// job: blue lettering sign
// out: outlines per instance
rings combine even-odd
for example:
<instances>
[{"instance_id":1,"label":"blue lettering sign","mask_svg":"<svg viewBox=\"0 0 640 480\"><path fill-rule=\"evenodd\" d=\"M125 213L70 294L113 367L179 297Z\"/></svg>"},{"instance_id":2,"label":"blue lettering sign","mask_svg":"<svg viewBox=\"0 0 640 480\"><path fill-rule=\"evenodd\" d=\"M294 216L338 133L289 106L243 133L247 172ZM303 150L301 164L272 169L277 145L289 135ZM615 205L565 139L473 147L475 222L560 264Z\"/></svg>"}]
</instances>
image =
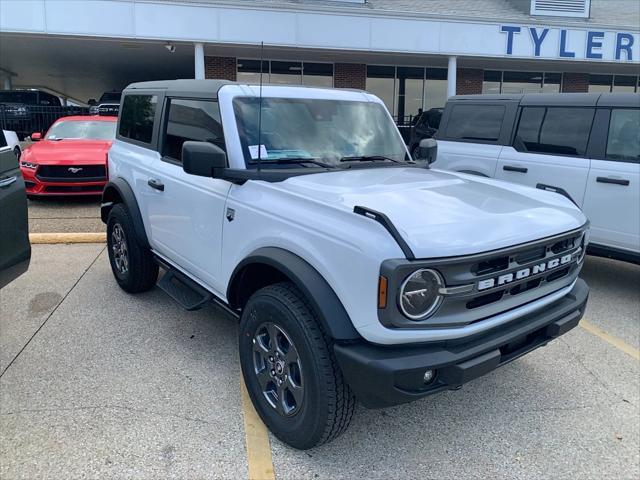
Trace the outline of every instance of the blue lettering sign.
<instances>
[{"instance_id":1,"label":"blue lettering sign","mask_svg":"<svg viewBox=\"0 0 640 480\"><path fill-rule=\"evenodd\" d=\"M604 38L604 32L593 31L589 31L587 34L586 58L591 59L602 59L603 57L602 52L594 52L594 49L598 49L602 48L602 41L600 40Z\"/></svg>"},{"instance_id":2,"label":"blue lettering sign","mask_svg":"<svg viewBox=\"0 0 640 480\"><path fill-rule=\"evenodd\" d=\"M575 56L575 52L568 51L566 48L567 46L567 30L561 30L560 33L560 45L559 56L565 58L574 58Z\"/></svg>"},{"instance_id":3,"label":"blue lettering sign","mask_svg":"<svg viewBox=\"0 0 640 480\"><path fill-rule=\"evenodd\" d=\"M623 50L626 51L626 58L629 62L633 60L632 49L634 42L634 38L632 34L626 33L618 33L616 37L615 57L616 61L621 59L621 53Z\"/></svg>"},{"instance_id":4,"label":"blue lettering sign","mask_svg":"<svg viewBox=\"0 0 640 480\"><path fill-rule=\"evenodd\" d=\"M513 42L514 34L517 33L519 34L521 31L521 27L513 26L502 26L500 30L502 34L503 33L507 33L507 49L506 51L507 55L512 55L513 49Z\"/></svg>"},{"instance_id":5,"label":"blue lettering sign","mask_svg":"<svg viewBox=\"0 0 640 480\"><path fill-rule=\"evenodd\" d=\"M540 56L541 47L542 43L549 32L549 28L544 28L540 36L536 28L531 27L529 29L534 45L534 54L536 57Z\"/></svg>"}]
</instances>

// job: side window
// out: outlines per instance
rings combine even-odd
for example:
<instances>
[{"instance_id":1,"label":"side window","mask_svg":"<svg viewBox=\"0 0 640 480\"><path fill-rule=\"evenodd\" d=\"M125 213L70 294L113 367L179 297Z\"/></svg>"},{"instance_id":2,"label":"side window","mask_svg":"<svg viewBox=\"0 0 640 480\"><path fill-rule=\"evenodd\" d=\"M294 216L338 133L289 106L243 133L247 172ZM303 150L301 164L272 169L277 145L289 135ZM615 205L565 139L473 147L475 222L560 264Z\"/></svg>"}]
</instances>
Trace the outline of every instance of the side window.
<instances>
[{"instance_id":1,"label":"side window","mask_svg":"<svg viewBox=\"0 0 640 480\"><path fill-rule=\"evenodd\" d=\"M168 112L166 132L163 149L163 155L181 162L182 144L188 140L210 142L225 150L222 125L217 101L209 100L197 100L169 99L168 104Z\"/></svg>"},{"instance_id":2,"label":"side window","mask_svg":"<svg viewBox=\"0 0 640 480\"><path fill-rule=\"evenodd\" d=\"M4 133L1 129L0 131L0 149L8 146L7 141Z\"/></svg>"},{"instance_id":3,"label":"side window","mask_svg":"<svg viewBox=\"0 0 640 480\"><path fill-rule=\"evenodd\" d=\"M613 109L611 113L606 151L606 159L611 160L640 163L640 109Z\"/></svg>"},{"instance_id":4,"label":"side window","mask_svg":"<svg viewBox=\"0 0 640 480\"><path fill-rule=\"evenodd\" d=\"M524 152L552 154L574 156L584 156L588 142L595 111L595 109L589 108L555 107L526 107L522 110L513 145L516 150Z\"/></svg>"},{"instance_id":5,"label":"side window","mask_svg":"<svg viewBox=\"0 0 640 480\"><path fill-rule=\"evenodd\" d=\"M119 134L123 137L145 143L151 143L153 135L153 128L157 102L157 96L153 95L127 95L124 100L120 119L119 130Z\"/></svg>"},{"instance_id":6,"label":"side window","mask_svg":"<svg viewBox=\"0 0 640 480\"><path fill-rule=\"evenodd\" d=\"M454 105L447 126L446 138L457 139L475 141L486 141L493 142L499 139L501 129L505 112L505 107L500 105L464 105Z\"/></svg>"}]
</instances>

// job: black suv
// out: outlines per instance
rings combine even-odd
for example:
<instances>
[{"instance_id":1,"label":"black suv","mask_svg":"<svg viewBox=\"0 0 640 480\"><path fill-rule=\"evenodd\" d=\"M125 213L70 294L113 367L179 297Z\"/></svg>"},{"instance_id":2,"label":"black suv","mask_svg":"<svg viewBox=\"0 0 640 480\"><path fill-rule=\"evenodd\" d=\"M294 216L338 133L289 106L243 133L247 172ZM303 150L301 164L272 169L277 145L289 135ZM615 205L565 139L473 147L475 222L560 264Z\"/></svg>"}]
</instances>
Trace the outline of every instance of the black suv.
<instances>
[{"instance_id":1,"label":"black suv","mask_svg":"<svg viewBox=\"0 0 640 480\"><path fill-rule=\"evenodd\" d=\"M46 130L57 117L49 121L53 108L62 106L61 100L56 96L47 92L29 89L30 90L0 90L0 125L2 129L15 131L21 141L33 132Z\"/></svg>"}]
</instances>

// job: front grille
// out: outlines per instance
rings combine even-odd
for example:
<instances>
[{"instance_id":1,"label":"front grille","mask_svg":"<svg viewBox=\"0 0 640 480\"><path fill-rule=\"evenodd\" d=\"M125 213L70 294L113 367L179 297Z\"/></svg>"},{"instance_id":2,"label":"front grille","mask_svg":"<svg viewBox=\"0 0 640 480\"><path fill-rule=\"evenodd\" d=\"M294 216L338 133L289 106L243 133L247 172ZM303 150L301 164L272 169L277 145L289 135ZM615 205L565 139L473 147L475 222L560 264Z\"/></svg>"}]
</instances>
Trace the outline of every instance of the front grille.
<instances>
[{"instance_id":1,"label":"front grille","mask_svg":"<svg viewBox=\"0 0 640 480\"><path fill-rule=\"evenodd\" d=\"M100 181L106 180L106 167L103 165L73 165L69 166L55 165L43 165L38 168L36 176L40 181L61 182L77 182Z\"/></svg>"},{"instance_id":2,"label":"front grille","mask_svg":"<svg viewBox=\"0 0 640 480\"><path fill-rule=\"evenodd\" d=\"M444 279L446 287L443 301L440 308L434 316L424 321L424 327L460 326L475 323L542 298L571 284L577 276L582 265L581 260L584 249L584 228L572 232L521 245L481 254L430 261L425 261L425 265L440 272Z\"/></svg>"}]
</instances>

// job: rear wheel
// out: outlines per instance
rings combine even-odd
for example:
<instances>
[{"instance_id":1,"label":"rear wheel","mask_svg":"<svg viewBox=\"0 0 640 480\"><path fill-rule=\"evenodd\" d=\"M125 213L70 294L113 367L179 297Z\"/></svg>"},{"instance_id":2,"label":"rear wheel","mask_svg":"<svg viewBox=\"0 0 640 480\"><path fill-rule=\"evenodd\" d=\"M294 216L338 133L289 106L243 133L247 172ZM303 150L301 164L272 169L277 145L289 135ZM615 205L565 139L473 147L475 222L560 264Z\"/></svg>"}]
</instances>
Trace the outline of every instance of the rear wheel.
<instances>
[{"instance_id":1,"label":"rear wheel","mask_svg":"<svg viewBox=\"0 0 640 480\"><path fill-rule=\"evenodd\" d=\"M134 229L133 222L127 209L123 204L117 204L110 211L107 223L107 245L110 263L115 278L122 289L130 293L144 292L152 288L156 284L158 273L158 266L155 262L150 250L139 244Z\"/></svg>"},{"instance_id":2,"label":"rear wheel","mask_svg":"<svg viewBox=\"0 0 640 480\"><path fill-rule=\"evenodd\" d=\"M332 440L346 430L354 413L355 397L345 381L334 357L331 339L321 330L314 312L300 291L291 283L283 282L262 288L252 295L243 311L240 326L240 357L243 374L247 389L256 410L266 425L279 439L295 448L308 449Z\"/></svg>"}]
</instances>

